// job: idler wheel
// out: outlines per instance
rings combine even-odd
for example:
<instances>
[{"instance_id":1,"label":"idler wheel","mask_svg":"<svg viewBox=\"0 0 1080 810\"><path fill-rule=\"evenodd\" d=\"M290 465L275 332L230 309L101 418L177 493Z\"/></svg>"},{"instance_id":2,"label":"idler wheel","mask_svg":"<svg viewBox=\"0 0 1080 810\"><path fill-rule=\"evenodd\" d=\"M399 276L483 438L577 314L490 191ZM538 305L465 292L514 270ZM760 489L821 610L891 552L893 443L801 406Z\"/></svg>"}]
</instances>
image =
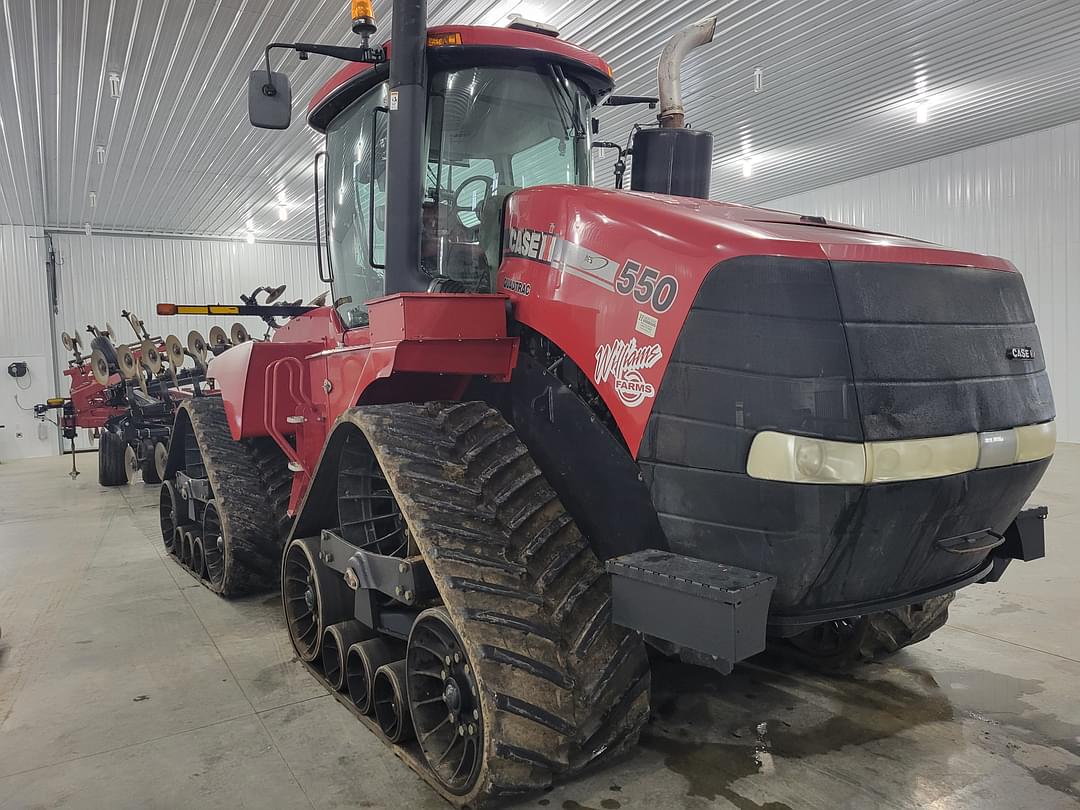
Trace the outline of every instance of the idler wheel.
<instances>
[{"instance_id":1,"label":"idler wheel","mask_svg":"<svg viewBox=\"0 0 1080 810\"><path fill-rule=\"evenodd\" d=\"M207 502L204 509L202 526L203 548L203 556L207 579L214 591L220 591L223 585L225 577L225 541L219 512L215 501L211 500Z\"/></svg>"},{"instance_id":2,"label":"idler wheel","mask_svg":"<svg viewBox=\"0 0 1080 810\"><path fill-rule=\"evenodd\" d=\"M461 639L445 608L430 608L419 615L411 630L406 658L409 709L424 756L433 774L450 792L461 795L472 789L481 770L484 747L484 719L478 683Z\"/></svg>"}]
</instances>

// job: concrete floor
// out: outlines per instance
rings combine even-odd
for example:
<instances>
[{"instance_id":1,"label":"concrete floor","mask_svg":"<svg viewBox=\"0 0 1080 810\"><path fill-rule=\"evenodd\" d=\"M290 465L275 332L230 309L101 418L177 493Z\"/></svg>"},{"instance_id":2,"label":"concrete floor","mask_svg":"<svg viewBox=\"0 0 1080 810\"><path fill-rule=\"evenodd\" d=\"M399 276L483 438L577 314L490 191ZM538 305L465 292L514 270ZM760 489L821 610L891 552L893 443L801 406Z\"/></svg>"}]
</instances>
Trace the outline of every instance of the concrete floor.
<instances>
[{"instance_id":1,"label":"concrete floor","mask_svg":"<svg viewBox=\"0 0 1080 810\"><path fill-rule=\"evenodd\" d=\"M94 456L79 456L84 475L72 484L60 459L0 465L0 808L446 808L433 793L312 680L294 658L274 595L227 603L196 584L164 555L157 531L156 488L138 484L110 491L97 487ZM1013 567L1001 584L971 587L958 597L950 624L931 639L894 659L846 679L824 679L772 661L751 661L726 678L682 665L662 664L654 670L654 717L639 750L629 761L521 804L570 810L671 807L776 810L791 808L1063 808L1080 806L1080 544L1080 446L1062 446L1036 499L1051 506L1047 560Z\"/></svg>"}]
</instances>

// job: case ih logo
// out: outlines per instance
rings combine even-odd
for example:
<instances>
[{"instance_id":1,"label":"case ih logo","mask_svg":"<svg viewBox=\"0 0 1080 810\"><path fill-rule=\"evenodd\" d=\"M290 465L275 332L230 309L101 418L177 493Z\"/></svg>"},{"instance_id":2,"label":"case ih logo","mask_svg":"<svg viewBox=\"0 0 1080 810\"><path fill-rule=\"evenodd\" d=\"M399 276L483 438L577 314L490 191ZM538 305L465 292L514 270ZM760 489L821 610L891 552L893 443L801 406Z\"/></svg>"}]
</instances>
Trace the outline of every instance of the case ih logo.
<instances>
[{"instance_id":1,"label":"case ih logo","mask_svg":"<svg viewBox=\"0 0 1080 810\"><path fill-rule=\"evenodd\" d=\"M509 228L506 253L550 264L554 246L559 238L555 234L528 229Z\"/></svg>"},{"instance_id":2,"label":"case ih logo","mask_svg":"<svg viewBox=\"0 0 1080 810\"><path fill-rule=\"evenodd\" d=\"M596 353L596 365L594 380L598 386L611 378L617 395L622 402L629 407L637 407L647 399L655 396L655 388L643 378L640 371L654 367L662 358L662 347L657 344L639 347L635 337L628 341L616 340L609 344L598 346Z\"/></svg>"},{"instance_id":3,"label":"case ih logo","mask_svg":"<svg viewBox=\"0 0 1080 810\"><path fill-rule=\"evenodd\" d=\"M1034 351L1031 347L1023 346L1018 346L1014 347L1010 347L1007 351L1007 358L1015 360L1031 360L1035 359Z\"/></svg>"}]
</instances>

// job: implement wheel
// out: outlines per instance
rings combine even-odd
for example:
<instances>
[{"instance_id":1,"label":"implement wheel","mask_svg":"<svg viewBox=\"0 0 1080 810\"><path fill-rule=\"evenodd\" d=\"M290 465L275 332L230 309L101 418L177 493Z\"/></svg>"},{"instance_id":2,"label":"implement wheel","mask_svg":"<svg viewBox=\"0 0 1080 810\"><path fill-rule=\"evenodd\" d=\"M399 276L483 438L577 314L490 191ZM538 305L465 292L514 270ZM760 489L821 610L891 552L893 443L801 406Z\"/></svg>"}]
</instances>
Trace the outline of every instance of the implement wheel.
<instances>
[{"instance_id":1,"label":"implement wheel","mask_svg":"<svg viewBox=\"0 0 1080 810\"><path fill-rule=\"evenodd\" d=\"M139 464L144 484L160 484L162 479L158 471L155 456L155 443L149 440L142 442L140 446L141 457Z\"/></svg>"},{"instance_id":2,"label":"implement wheel","mask_svg":"<svg viewBox=\"0 0 1080 810\"><path fill-rule=\"evenodd\" d=\"M129 482L129 470L127 462L127 454L128 446L122 438L110 430L102 429L98 452L98 460L99 484L109 487L124 485Z\"/></svg>"}]
</instances>

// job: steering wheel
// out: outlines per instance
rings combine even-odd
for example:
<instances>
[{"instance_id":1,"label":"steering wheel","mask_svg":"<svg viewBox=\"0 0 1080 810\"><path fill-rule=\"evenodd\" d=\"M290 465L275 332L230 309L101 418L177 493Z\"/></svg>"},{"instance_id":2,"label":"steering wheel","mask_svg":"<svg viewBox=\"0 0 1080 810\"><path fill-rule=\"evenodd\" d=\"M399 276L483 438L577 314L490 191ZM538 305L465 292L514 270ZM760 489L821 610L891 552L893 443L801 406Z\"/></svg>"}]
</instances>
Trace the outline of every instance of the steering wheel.
<instances>
[{"instance_id":1,"label":"steering wheel","mask_svg":"<svg viewBox=\"0 0 1080 810\"><path fill-rule=\"evenodd\" d=\"M484 201L491 195L493 188L493 179L487 176L479 175L467 180L459 186L455 195L452 212L452 217L462 226L470 230L476 229L480 223L479 212ZM470 187L474 188L479 184L482 188L482 192L477 199L475 191L468 191Z\"/></svg>"}]
</instances>

